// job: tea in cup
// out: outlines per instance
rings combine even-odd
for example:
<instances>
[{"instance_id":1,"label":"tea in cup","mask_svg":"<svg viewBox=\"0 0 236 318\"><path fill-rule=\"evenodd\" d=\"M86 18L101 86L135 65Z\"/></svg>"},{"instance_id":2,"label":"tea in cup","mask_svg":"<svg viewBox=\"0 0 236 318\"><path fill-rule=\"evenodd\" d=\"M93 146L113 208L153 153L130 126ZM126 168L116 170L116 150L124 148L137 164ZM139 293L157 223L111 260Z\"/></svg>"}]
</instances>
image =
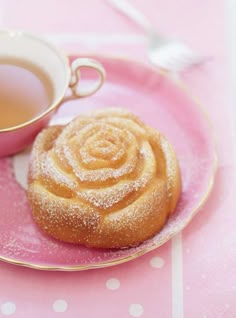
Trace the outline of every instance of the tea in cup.
<instances>
[{"instance_id":1,"label":"tea in cup","mask_svg":"<svg viewBox=\"0 0 236 318\"><path fill-rule=\"evenodd\" d=\"M55 47L46 41L36 36L20 31L0 31L0 135L0 156L10 155L19 151L31 143L34 139L36 135L48 122L55 111L62 102L68 99L84 97L88 96L94 93L102 86L105 76L105 71L102 65L98 61L88 58L76 58L70 66L69 59ZM80 68L85 67L91 68L98 73L98 78L93 84L93 86L84 91L80 91ZM71 88L71 96L66 96L67 88Z\"/></svg>"}]
</instances>

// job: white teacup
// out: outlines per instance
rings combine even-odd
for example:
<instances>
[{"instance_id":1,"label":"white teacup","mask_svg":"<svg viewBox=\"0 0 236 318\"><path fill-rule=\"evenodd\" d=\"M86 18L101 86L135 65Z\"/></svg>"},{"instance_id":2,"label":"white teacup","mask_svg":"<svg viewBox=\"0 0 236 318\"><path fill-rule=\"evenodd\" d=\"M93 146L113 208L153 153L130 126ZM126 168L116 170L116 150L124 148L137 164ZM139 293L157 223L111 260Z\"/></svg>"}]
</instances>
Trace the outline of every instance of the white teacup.
<instances>
[{"instance_id":1,"label":"white teacup","mask_svg":"<svg viewBox=\"0 0 236 318\"><path fill-rule=\"evenodd\" d=\"M17 152L32 142L38 132L47 124L50 119L52 114L63 101L69 98L76 98L89 96L97 91L103 84L105 76L105 71L103 67L98 61L88 58L79 58L74 60L70 66L68 58L55 47L43 39L34 35L19 31L0 31L0 59L22 60L33 65L47 75L53 88L53 96L52 101L46 109L35 117L27 121L20 124L2 129L0 129L0 156L6 156ZM80 67L88 67L94 69L98 74L98 79L94 81L92 86L83 91L79 89ZM64 97L69 86L71 89L71 96ZM1 107L5 106L0 104L0 117L1 115Z\"/></svg>"}]
</instances>

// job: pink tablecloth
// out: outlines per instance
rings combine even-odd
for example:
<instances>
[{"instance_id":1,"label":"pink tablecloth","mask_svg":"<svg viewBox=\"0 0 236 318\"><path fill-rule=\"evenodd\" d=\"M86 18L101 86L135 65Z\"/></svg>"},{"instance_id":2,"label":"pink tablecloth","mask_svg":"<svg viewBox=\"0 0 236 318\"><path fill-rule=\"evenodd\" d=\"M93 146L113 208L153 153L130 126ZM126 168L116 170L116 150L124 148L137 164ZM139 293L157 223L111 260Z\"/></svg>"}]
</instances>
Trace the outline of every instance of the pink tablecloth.
<instances>
[{"instance_id":1,"label":"pink tablecloth","mask_svg":"<svg viewBox=\"0 0 236 318\"><path fill-rule=\"evenodd\" d=\"M111 268L81 272L42 272L0 263L0 316L12 315L16 317L56 317L60 315L66 317L115 317L180 318L184 317L199 318L236 318L236 246L234 202L234 190L235 186L232 129L233 124L230 91L229 68L227 62L225 11L223 0L207 0L198 2L186 0L177 1L167 0L138 0L133 1L150 19L157 28L167 34L182 38L200 52L214 57L213 61L207 65L183 75L183 79L188 86L205 104L211 119L216 138L219 162L214 189L206 205L183 232L160 248L131 262ZM28 0L10 1L0 0L0 22L3 27L25 29L44 34L54 34L53 38L70 52L79 53L92 50L101 53L114 53L145 59L145 46L140 38L127 36L127 34L137 35L141 31L108 7L106 1L98 0L77 1L73 0L62 1L50 0L32 1ZM67 32L78 34L78 38L66 35ZM84 33L90 33L89 40L84 41ZM62 38L54 35L59 33L63 33Z\"/></svg>"}]
</instances>

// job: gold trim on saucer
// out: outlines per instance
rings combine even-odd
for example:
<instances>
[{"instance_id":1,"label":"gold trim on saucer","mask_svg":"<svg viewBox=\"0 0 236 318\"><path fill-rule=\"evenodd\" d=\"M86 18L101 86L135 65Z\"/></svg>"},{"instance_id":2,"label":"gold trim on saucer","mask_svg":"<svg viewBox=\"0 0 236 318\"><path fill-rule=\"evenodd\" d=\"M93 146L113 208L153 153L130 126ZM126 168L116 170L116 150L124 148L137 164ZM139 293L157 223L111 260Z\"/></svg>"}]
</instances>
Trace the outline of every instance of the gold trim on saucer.
<instances>
[{"instance_id":1,"label":"gold trim on saucer","mask_svg":"<svg viewBox=\"0 0 236 318\"><path fill-rule=\"evenodd\" d=\"M215 148L215 140L213 137L210 121L206 112L205 108L201 102L195 97L191 94L189 90L181 80L172 78L170 74L166 73L165 71L161 71L154 67L142 62L130 59L126 57L120 57L109 55L100 55L101 58L105 59L126 61L126 62L138 64L155 72L156 72L162 76L167 78L173 82L194 102L204 117L209 127L209 132L212 139L213 144L214 148L214 161L212 167L212 172L208 182L207 190L201 199L195 207L190 214L188 218L186 218L184 223L167 236L164 237L161 241L154 243L150 246L129 256L106 262L104 262L88 265L80 265L72 266L68 265L62 266L57 266L43 265L31 263L5 257L0 255L0 260L9 263L16 265L42 270L57 271L81 271L90 269L94 269L107 267L124 263L139 257L157 248L162 245L170 239L180 231L188 225L188 224L204 204L208 197L213 187L216 172L217 168L217 156ZM99 60L99 55L90 52L87 56L96 56ZM74 54L70 54L70 56L77 56L78 52Z\"/></svg>"}]
</instances>

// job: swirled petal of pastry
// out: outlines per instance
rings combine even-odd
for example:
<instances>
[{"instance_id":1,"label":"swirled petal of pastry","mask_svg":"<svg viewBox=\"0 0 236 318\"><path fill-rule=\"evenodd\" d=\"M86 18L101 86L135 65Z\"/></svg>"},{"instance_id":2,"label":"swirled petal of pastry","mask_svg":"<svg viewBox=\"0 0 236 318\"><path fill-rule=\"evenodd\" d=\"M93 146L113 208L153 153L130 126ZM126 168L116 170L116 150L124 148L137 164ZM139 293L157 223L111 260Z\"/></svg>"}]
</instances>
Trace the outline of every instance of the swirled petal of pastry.
<instances>
[{"instance_id":1,"label":"swirled petal of pastry","mask_svg":"<svg viewBox=\"0 0 236 318\"><path fill-rule=\"evenodd\" d=\"M111 108L94 112L87 115L79 116L65 126L58 126L48 127L39 134L34 144L30 163L28 196L33 216L37 224L47 233L57 239L68 242L82 244L92 247L107 248L120 248L134 246L153 236L163 228L170 214L174 212L181 190L181 180L179 168L175 153L172 147L165 137L155 130L142 123L138 117L126 110L117 108Z\"/></svg>"}]
</instances>

